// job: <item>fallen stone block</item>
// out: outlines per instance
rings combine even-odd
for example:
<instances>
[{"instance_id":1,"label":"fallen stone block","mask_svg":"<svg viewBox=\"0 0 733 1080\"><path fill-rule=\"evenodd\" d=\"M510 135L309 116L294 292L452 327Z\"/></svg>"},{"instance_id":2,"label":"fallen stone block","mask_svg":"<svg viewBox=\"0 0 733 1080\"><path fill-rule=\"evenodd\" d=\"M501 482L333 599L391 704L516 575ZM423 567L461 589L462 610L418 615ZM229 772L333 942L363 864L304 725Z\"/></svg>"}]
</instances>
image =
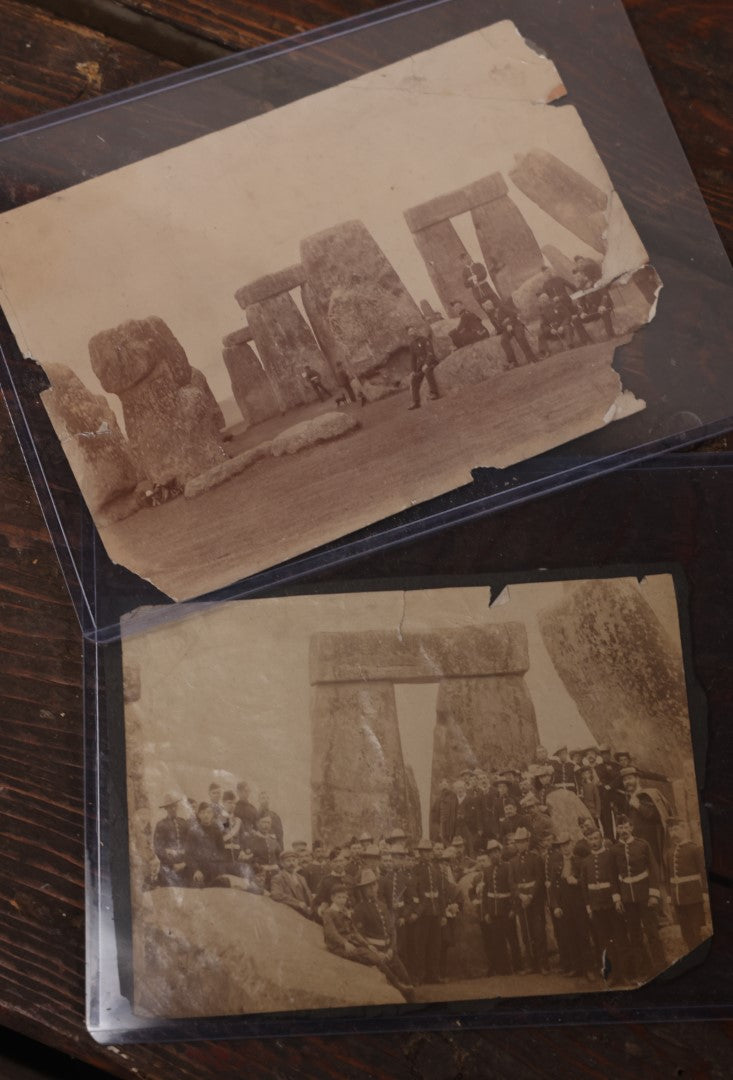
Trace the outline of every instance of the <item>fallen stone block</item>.
<instances>
[{"instance_id":1,"label":"fallen stone block","mask_svg":"<svg viewBox=\"0 0 733 1080\"><path fill-rule=\"evenodd\" d=\"M328 412L309 420L304 421L282 432L271 441L271 452L273 457L297 453L319 443L339 438L360 427L360 421L348 412Z\"/></svg>"},{"instance_id":2,"label":"fallen stone block","mask_svg":"<svg viewBox=\"0 0 733 1080\"><path fill-rule=\"evenodd\" d=\"M270 456L272 443L268 441L261 444L217 465L189 481L184 487L184 497L193 498L220 485L243 471L265 457Z\"/></svg>"}]
</instances>

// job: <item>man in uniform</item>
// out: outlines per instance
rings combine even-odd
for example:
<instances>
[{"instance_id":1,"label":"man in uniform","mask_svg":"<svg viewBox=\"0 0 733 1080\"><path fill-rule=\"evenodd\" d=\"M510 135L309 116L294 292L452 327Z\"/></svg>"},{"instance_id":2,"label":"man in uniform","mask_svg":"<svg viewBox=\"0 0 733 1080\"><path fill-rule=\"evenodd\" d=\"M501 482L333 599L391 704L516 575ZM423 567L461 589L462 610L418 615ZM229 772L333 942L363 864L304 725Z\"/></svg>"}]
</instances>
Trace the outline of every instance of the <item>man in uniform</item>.
<instances>
[{"instance_id":1,"label":"man in uniform","mask_svg":"<svg viewBox=\"0 0 733 1080\"><path fill-rule=\"evenodd\" d=\"M357 929L348 908L348 888L337 881L332 887L330 905L325 908L323 914L324 940L328 950L338 956L365 965L379 968L391 984L402 993L406 1000L413 1000L411 987L409 981L403 984L395 973L393 963L386 958L386 953L369 944L362 933Z\"/></svg>"},{"instance_id":2,"label":"man in uniform","mask_svg":"<svg viewBox=\"0 0 733 1080\"><path fill-rule=\"evenodd\" d=\"M239 781L236 786L237 800L234 807L234 813L241 821L246 832L251 832L255 828L258 815L256 808L249 800L250 789L246 781Z\"/></svg>"},{"instance_id":3,"label":"man in uniform","mask_svg":"<svg viewBox=\"0 0 733 1080\"><path fill-rule=\"evenodd\" d=\"M554 847L556 854L551 865L548 892L548 902L553 918L560 957L561 969L574 976L587 975L591 967L591 947L590 928L579 878L579 861L573 854L573 842L568 833L557 835Z\"/></svg>"},{"instance_id":4,"label":"man in uniform","mask_svg":"<svg viewBox=\"0 0 733 1080\"><path fill-rule=\"evenodd\" d=\"M156 824L153 835L153 847L160 864L156 883L161 886L181 886L185 884L184 876L186 868L185 853L185 843L190 821L179 817L177 811L181 799L173 793L166 793L159 809L165 809L165 817Z\"/></svg>"},{"instance_id":5,"label":"man in uniform","mask_svg":"<svg viewBox=\"0 0 733 1080\"><path fill-rule=\"evenodd\" d=\"M532 973L544 973L548 972L547 961L547 946L545 920L545 888L544 869L542 859L536 852L529 850L530 834L526 828L520 827L514 834L514 842L518 851L510 863L510 877L518 919L523 935L529 968Z\"/></svg>"},{"instance_id":6,"label":"man in uniform","mask_svg":"<svg viewBox=\"0 0 733 1080\"><path fill-rule=\"evenodd\" d=\"M259 817L256 830L247 836L241 847L250 847L253 854L253 862L256 869L262 876L264 888L269 892L273 876L280 870L278 860L282 849L274 832L270 815L266 813Z\"/></svg>"},{"instance_id":7,"label":"man in uniform","mask_svg":"<svg viewBox=\"0 0 733 1080\"><path fill-rule=\"evenodd\" d=\"M487 269L482 263L472 261L468 252L464 252L461 260L463 284L470 289L476 302L483 308L487 302L498 302L499 298L487 280Z\"/></svg>"},{"instance_id":8,"label":"man in uniform","mask_svg":"<svg viewBox=\"0 0 733 1080\"><path fill-rule=\"evenodd\" d=\"M449 902L445 877L432 858L432 844L424 837L417 845L418 861L413 874L413 909L408 919L414 923L415 980L418 984L439 982L441 949L443 930L447 922L446 910Z\"/></svg>"},{"instance_id":9,"label":"man in uniform","mask_svg":"<svg viewBox=\"0 0 733 1080\"><path fill-rule=\"evenodd\" d=\"M509 301L487 299L483 307L498 336L510 368L520 366L520 362L516 354L517 346L523 355L525 363L534 363L538 360L528 340L526 328L513 304Z\"/></svg>"},{"instance_id":10,"label":"man in uniform","mask_svg":"<svg viewBox=\"0 0 733 1080\"><path fill-rule=\"evenodd\" d=\"M668 823L670 844L667 862L669 870L669 894L675 919L679 924L686 950L690 951L704 941L704 929L708 899L706 886L707 878L702 848L690 839L687 827L682 818L670 818Z\"/></svg>"},{"instance_id":11,"label":"man in uniform","mask_svg":"<svg viewBox=\"0 0 733 1080\"><path fill-rule=\"evenodd\" d=\"M301 376L314 392L319 402L321 401L328 400L331 396L327 390L323 385L320 374L310 365L306 363L301 372Z\"/></svg>"},{"instance_id":12,"label":"man in uniform","mask_svg":"<svg viewBox=\"0 0 733 1080\"><path fill-rule=\"evenodd\" d=\"M509 975L519 970L519 962L516 932L510 864L502 859L502 846L496 839L487 841L486 849L490 864L483 872L476 886L476 896L479 902L479 915L489 975Z\"/></svg>"},{"instance_id":13,"label":"man in uniform","mask_svg":"<svg viewBox=\"0 0 733 1080\"><path fill-rule=\"evenodd\" d=\"M575 771L575 764L570 760L567 746L564 745L558 748L555 753L554 758L551 762L554 772L554 785L577 794Z\"/></svg>"},{"instance_id":14,"label":"man in uniform","mask_svg":"<svg viewBox=\"0 0 733 1080\"><path fill-rule=\"evenodd\" d=\"M605 743L599 747L600 761L596 763L595 770L598 780L600 795L600 821L603 835L611 840L615 838L614 814L620 809L620 791L621 787L620 768L617 763L613 760L610 747Z\"/></svg>"},{"instance_id":15,"label":"man in uniform","mask_svg":"<svg viewBox=\"0 0 733 1080\"><path fill-rule=\"evenodd\" d=\"M408 408L412 410L420 408L420 389L423 379L427 382L429 397L432 401L441 397L435 378L434 370L437 363L432 338L426 334L421 334L416 326L411 326L407 328L411 361L410 387L412 400Z\"/></svg>"},{"instance_id":16,"label":"man in uniform","mask_svg":"<svg viewBox=\"0 0 733 1080\"><path fill-rule=\"evenodd\" d=\"M628 818L635 837L646 840L650 847L659 873L662 868L665 825L659 808L663 803L659 794L644 789L640 786L638 771L634 766L628 766L620 770L620 776L623 787L623 812Z\"/></svg>"},{"instance_id":17,"label":"man in uniform","mask_svg":"<svg viewBox=\"0 0 733 1080\"><path fill-rule=\"evenodd\" d=\"M349 885L345 878L346 858L346 853L344 849L335 848L331 851L327 871L323 876L316 890L312 903L312 911L317 920L322 920L324 911L329 903L333 887L337 885L344 887L349 895Z\"/></svg>"},{"instance_id":18,"label":"man in uniform","mask_svg":"<svg viewBox=\"0 0 733 1080\"><path fill-rule=\"evenodd\" d=\"M657 865L649 845L645 840L634 836L631 820L627 816L619 815L616 822L618 840L611 849L615 862L628 945L626 968L626 974L630 981L638 981L642 975L660 972L665 965L665 955L659 932L658 915L660 897ZM652 968L650 973L644 945L644 936L646 936Z\"/></svg>"},{"instance_id":19,"label":"man in uniform","mask_svg":"<svg viewBox=\"0 0 733 1080\"><path fill-rule=\"evenodd\" d=\"M459 320L457 326L448 333L455 348L459 349L490 337L489 332L480 318L472 312L469 311L461 301L455 300L449 305L451 317Z\"/></svg>"},{"instance_id":20,"label":"man in uniform","mask_svg":"<svg viewBox=\"0 0 733 1080\"><path fill-rule=\"evenodd\" d=\"M412 958L409 946L409 935L407 919L412 910L412 876L406 866L407 849L402 844L391 847L391 863L386 869L383 875L383 895L394 920L397 952L405 967L409 972L412 968Z\"/></svg>"},{"instance_id":21,"label":"man in uniform","mask_svg":"<svg viewBox=\"0 0 733 1080\"><path fill-rule=\"evenodd\" d=\"M605 972L610 964L610 984L622 982L622 956L626 942L625 928L621 917L623 912L615 856L605 845L600 831L596 827L587 838L591 852L580 860L580 881L587 913L590 919L597 951L598 971Z\"/></svg>"},{"instance_id":22,"label":"man in uniform","mask_svg":"<svg viewBox=\"0 0 733 1080\"><path fill-rule=\"evenodd\" d=\"M258 820L267 814L270 820L270 829L277 839L281 851L284 845L284 837L282 821L279 815L271 808L270 804L269 795L266 791L261 791L259 798Z\"/></svg>"},{"instance_id":23,"label":"man in uniform","mask_svg":"<svg viewBox=\"0 0 733 1080\"><path fill-rule=\"evenodd\" d=\"M391 983L409 1000L413 999L411 979L398 954L394 921L391 913L378 894L378 884L376 876L371 869L363 869L357 882L353 918L354 926L369 948L375 951L381 962L380 966Z\"/></svg>"},{"instance_id":24,"label":"man in uniform","mask_svg":"<svg viewBox=\"0 0 733 1080\"><path fill-rule=\"evenodd\" d=\"M199 887L210 886L222 875L228 872L227 858L221 829L216 821L212 806L206 802L201 802L197 810L196 820L187 831L185 841L185 864L187 877L190 884Z\"/></svg>"},{"instance_id":25,"label":"man in uniform","mask_svg":"<svg viewBox=\"0 0 733 1080\"><path fill-rule=\"evenodd\" d=\"M273 875L270 888L271 899L276 902L285 904L308 919L312 918L312 903L313 897L305 880L296 868L297 858L294 851L285 851L280 856L280 871Z\"/></svg>"}]
</instances>

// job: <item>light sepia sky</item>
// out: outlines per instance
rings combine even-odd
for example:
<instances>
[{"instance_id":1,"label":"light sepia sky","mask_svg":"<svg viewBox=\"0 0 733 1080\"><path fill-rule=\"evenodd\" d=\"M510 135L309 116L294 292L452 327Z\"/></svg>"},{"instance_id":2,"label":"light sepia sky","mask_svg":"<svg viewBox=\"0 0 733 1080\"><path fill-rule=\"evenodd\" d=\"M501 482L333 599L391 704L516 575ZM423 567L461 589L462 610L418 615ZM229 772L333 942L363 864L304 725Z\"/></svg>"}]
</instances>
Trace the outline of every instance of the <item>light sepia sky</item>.
<instances>
[{"instance_id":1,"label":"light sepia sky","mask_svg":"<svg viewBox=\"0 0 733 1080\"><path fill-rule=\"evenodd\" d=\"M310 806L311 751L309 649L311 636L316 632L394 628L401 624L404 632L523 621L528 635L530 666L525 679L535 707L540 738L552 754L561 742L591 745L594 741L557 673L538 630L537 613L560 598L571 583L513 584L489 608L489 591L486 587L382 592L253 600L221 605L206 612L134 637L134 616L129 619L123 645L124 662L140 666L142 697L129 707L142 723L146 789L155 808L164 792L172 789L203 800L215 770L226 785L246 777L256 795L261 788L269 792L272 806L282 815L288 840L311 839ZM398 716L405 760L414 770L425 818L428 802L437 683L419 683L397 687ZM629 579L650 604L682 659L674 583L669 575L653 575L639 582Z\"/></svg>"},{"instance_id":2,"label":"light sepia sky","mask_svg":"<svg viewBox=\"0 0 733 1080\"><path fill-rule=\"evenodd\" d=\"M70 365L96 393L101 389L89 366L87 344L93 334L128 319L159 315L183 344L191 362L205 371L219 400L232 394L221 356L221 337L244 324L244 315L234 299L234 292L248 281L298 261L300 238L346 219L361 217L416 298L439 303L403 218L404 209L495 171L508 172L516 154L537 146L551 151L609 193L611 183L573 107L543 105L558 95L561 79L553 63L529 49L511 22L502 22L349 82L0 216L0 300L25 355ZM509 183L510 192L542 244L553 243L568 255L592 252ZM472 255L481 257L468 215L454 221ZM627 269L634 269L644 258L634 254Z\"/></svg>"}]
</instances>

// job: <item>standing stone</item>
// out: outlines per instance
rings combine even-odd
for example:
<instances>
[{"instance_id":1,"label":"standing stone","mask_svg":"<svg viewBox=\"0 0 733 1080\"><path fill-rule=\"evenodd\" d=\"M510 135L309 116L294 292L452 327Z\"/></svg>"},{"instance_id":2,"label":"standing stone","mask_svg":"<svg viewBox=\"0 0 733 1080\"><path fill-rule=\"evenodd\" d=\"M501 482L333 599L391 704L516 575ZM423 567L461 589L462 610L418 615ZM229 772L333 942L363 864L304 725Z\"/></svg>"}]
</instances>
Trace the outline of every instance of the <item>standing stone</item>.
<instances>
[{"instance_id":1,"label":"standing stone","mask_svg":"<svg viewBox=\"0 0 733 1080\"><path fill-rule=\"evenodd\" d=\"M604 253L606 249L604 234L607 224L607 195L594 184L550 152L540 149L534 149L523 155L517 155L516 164L509 174L515 185L528 197L559 223L599 252Z\"/></svg>"},{"instance_id":2,"label":"standing stone","mask_svg":"<svg viewBox=\"0 0 733 1080\"><path fill-rule=\"evenodd\" d=\"M565 686L597 742L608 743L616 749L628 749L639 767L666 774L670 778L691 778L689 717L682 660L655 614L634 583L622 580L599 580L570 584L564 597L539 614L539 624L546 648Z\"/></svg>"},{"instance_id":3,"label":"standing stone","mask_svg":"<svg viewBox=\"0 0 733 1080\"><path fill-rule=\"evenodd\" d=\"M542 270L544 264L542 254L533 232L519 209L507 193L507 188L502 178L503 191L499 191L495 176L491 176L468 186L467 191L472 208L471 215L483 256L497 290L502 297L507 298L526 281Z\"/></svg>"},{"instance_id":4,"label":"standing stone","mask_svg":"<svg viewBox=\"0 0 733 1080\"><path fill-rule=\"evenodd\" d=\"M89 344L92 367L104 389L120 396L127 435L134 453L142 463L148 477L155 483L168 483L174 478L182 484L224 460L225 454L210 422L211 404L201 389L190 383L179 387L171 371L180 364L179 345L168 331L162 334L158 318L127 322L94 336ZM171 338L178 348L171 347Z\"/></svg>"},{"instance_id":5,"label":"standing stone","mask_svg":"<svg viewBox=\"0 0 733 1080\"><path fill-rule=\"evenodd\" d=\"M458 728L481 768L492 771L499 771L523 761L531 760L539 740L534 706L522 674L509 674L489 677L457 678L445 679L440 683L437 701L437 715Z\"/></svg>"},{"instance_id":6,"label":"standing stone","mask_svg":"<svg viewBox=\"0 0 733 1080\"><path fill-rule=\"evenodd\" d=\"M479 765L479 761L472 747L463 731L451 714L438 706L433 738L433 751L431 777L430 806L434 805L438 797L440 781L446 779L452 782L457 779L463 769L476 769Z\"/></svg>"},{"instance_id":7,"label":"standing stone","mask_svg":"<svg viewBox=\"0 0 733 1080\"><path fill-rule=\"evenodd\" d=\"M412 324L423 325L422 314L395 270L362 222L354 219L306 238L301 244L301 255L306 277L316 298L318 309L324 313L337 353L336 357L358 375L366 375L383 365L396 350L407 345L407 327Z\"/></svg>"},{"instance_id":8,"label":"standing stone","mask_svg":"<svg viewBox=\"0 0 733 1080\"><path fill-rule=\"evenodd\" d=\"M319 347L332 368L338 358L338 345L329 326L327 313L310 283L305 282L301 289L301 296L303 307Z\"/></svg>"},{"instance_id":9,"label":"standing stone","mask_svg":"<svg viewBox=\"0 0 733 1080\"><path fill-rule=\"evenodd\" d=\"M141 506L135 492L139 477L129 445L118 425L117 420L103 395L94 395L70 368L62 364L48 363L44 367L52 385L40 395L87 504L98 524L107 524L128 516Z\"/></svg>"},{"instance_id":10,"label":"standing stone","mask_svg":"<svg viewBox=\"0 0 733 1080\"><path fill-rule=\"evenodd\" d=\"M485 313L474 297L471 289L464 284L462 275L465 264L462 260L467 251L451 221L445 220L431 225L413 234L413 239L424 261L432 283L447 316L451 316L450 304L456 300L462 301L468 309L484 319Z\"/></svg>"},{"instance_id":11,"label":"standing stone","mask_svg":"<svg viewBox=\"0 0 733 1080\"><path fill-rule=\"evenodd\" d=\"M205 401L208 420L215 434L226 426L225 418L205 376L199 369L191 367L190 384L200 392Z\"/></svg>"},{"instance_id":12,"label":"standing stone","mask_svg":"<svg viewBox=\"0 0 733 1080\"><path fill-rule=\"evenodd\" d=\"M544 245L541 250L546 261L553 272L564 280L575 289L578 285L573 272L574 268L573 262L554 245Z\"/></svg>"},{"instance_id":13,"label":"standing stone","mask_svg":"<svg viewBox=\"0 0 733 1080\"><path fill-rule=\"evenodd\" d=\"M319 837L327 847L344 843L349 837L366 831L377 837L400 825L406 832L412 818L399 732L394 687L391 682L346 682L316 685L312 693L312 818L313 836Z\"/></svg>"},{"instance_id":14,"label":"standing stone","mask_svg":"<svg viewBox=\"0 0 733 1080\"><path fill-rule=\"evenodd\" d=\"M223 357L230 379L234 398L248 427L253 426L278 414L280 410L276 394L259 358L249 343L252 339L251 331L244 329L228 334L223 340Z\"/></svg>"},{"instance_id":15,"label":"standing stone","mask_svg":"<svg viewBox=\"0 0 733 1080\"><path fill-rule=\"evenodd\" d=\"M313 392L302 376L303 367L308 364L318 371L327 388L331 380L327 362L317 343L311 329L288 292L246 306L247 319L263 365L272 385L282 413L293 407L314 402Z\"/></svg>"},{"instance_id":16,"label":"standing stone","mask_svg":"<svg viewBox=\"0 0 733 1080\"><path fill-rule=\"evenodd\" d=\"M408 837L415 841L422 837L422 816L420 795L412 767L406 763L405 772L407 811L407 817L404 829Z\"/></svg>"}]
</instances>

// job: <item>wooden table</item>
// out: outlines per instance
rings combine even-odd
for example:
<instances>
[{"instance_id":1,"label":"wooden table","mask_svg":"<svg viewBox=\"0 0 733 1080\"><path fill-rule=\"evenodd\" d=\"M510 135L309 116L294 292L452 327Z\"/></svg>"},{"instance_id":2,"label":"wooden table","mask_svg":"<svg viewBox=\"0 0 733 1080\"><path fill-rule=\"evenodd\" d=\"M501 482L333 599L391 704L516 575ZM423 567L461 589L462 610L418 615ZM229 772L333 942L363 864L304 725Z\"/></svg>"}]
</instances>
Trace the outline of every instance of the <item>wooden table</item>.
<instances>
[{"instance_id":1,"label":"wooden table","mask_svg":"<svg viewBox=\"0 0 733 1080\"><path fill-rule=\"evenodd\" d=\"M5 410L0 408L0 808L0 1023L119 1077L180 1078L363 1076L378 1077L544 1076L558 1070L569 1076L686 1077L729 1075L733 1024L560 1028L318 1038L100 1048L87 1036L83 1023L84 938L82 778L81 658L78 626ZM370 0L277 0L272 5L252 0L211 0L207 4L182 0L48 0L40 5L0 0L0 124L15 121L372 8ZM704 196L729 252L733 251L731 72L733 8L729 0L625 0L626 6Z\"/></svg>"}]
</instances>

